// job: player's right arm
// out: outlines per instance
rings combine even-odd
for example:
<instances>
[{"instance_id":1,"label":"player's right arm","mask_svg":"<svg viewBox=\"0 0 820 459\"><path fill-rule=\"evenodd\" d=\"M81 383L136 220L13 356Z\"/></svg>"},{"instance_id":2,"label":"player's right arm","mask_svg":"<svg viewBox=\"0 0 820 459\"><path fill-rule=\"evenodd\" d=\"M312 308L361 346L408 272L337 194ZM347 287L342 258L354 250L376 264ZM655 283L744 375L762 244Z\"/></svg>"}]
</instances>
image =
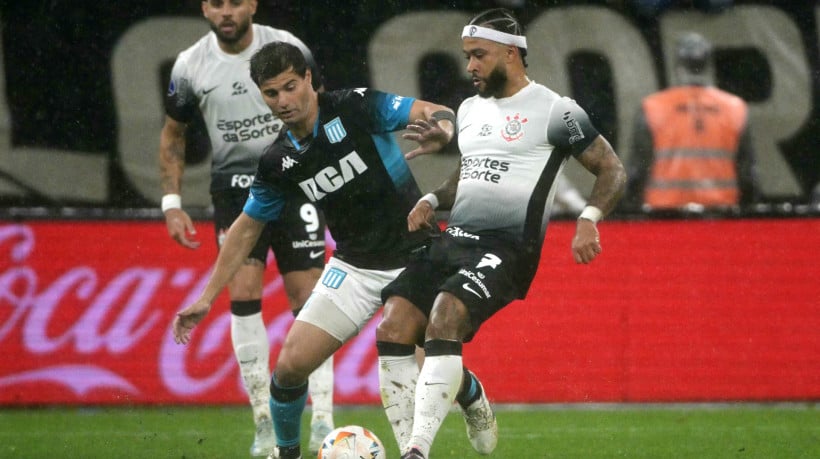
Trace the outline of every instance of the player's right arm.
<instances>
[{"instance_id":1,"label":"player's right arm","mask_svg":"<svg viewBox=\"0 0 820 459\"><path fill-rule=\"evenodd\" d=\"M243 211L229 229L219 252L214 268L200 297L192 304L179 312L173 321L173 330L175 342L179 344L187 344L190 340L192 330L207 314L216 298L229 282L248 257L256 243L265 225L264 221L254 219Z\"/></svg>"},{"instance_id":2,"label":"player's right arm","mask_svg":"<svg viewBox=\"0 0 820 459\"><path fill-rule=\"evenodd\" d=\"M458 166L455 170L442 184L430 193L422 197L411 210L407 217L408 225L408 230L412 232L424 228L430 228L435 221L435 213L436 209L447 210L451 209L454 203L458 183L460 176L460 162Z\"/></svg>"},{"instance_id":3,"label":"player's right arm","mask_svg":"<svg viewBox=\"0 0 820 459\"><path fill-rule=\"evenodd\" d=\"M163 208L168 232L170 237L186 248L196 249L201 243L193 238L196 233L193 223L189 215L178 205L173 204L174 198L169 201L167 197L175 197L178 203L181 190L181 181L185 164L185 146L186 142L185 133L187 125L174 119L167 115L160 136L159 159L161 184L164 196L163 201Z\"/></svg>"}]
</instances>

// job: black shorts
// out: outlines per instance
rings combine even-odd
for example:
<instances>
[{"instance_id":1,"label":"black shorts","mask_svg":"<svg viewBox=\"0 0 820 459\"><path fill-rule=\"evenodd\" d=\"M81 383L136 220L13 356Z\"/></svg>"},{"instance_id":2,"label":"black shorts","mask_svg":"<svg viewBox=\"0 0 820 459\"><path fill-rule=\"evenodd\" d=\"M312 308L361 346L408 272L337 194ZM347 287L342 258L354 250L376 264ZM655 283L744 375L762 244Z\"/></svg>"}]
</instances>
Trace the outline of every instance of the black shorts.
<instances>
[{"instance_id":1,"label":"black shorts","mask_svg":"<svg viewBox=\"0 0 820 459\"><path fill-rule=\"evenodd\" d=\"M325 258L325 221L320 211L306 199L290 200L283 211L283 219L267 223L249 257L266 263L269 248L273 251L280 274L314 268L323 269ZM219 247L229 227L241 213L249 193L249 189L232 189L211 193L214 209L214 222L217 246Z\"/></svg>"},{"instance_id":2,"label":"black shorts","mask_svg":"<svg viewBox=\"0 0 820 459\"><path fill-rule=\"evenodd\" d=\"M520 288L514 280L518 269L519 262L517 254L511 244L494 243L490 244L472 241L460 241L444 232L440 238L435 238L428 249L409 262L404 271L382 290L382 297L385 302L389 296L400 296L410 301L429 318L437 294L441 291L451 293L464 303L469 311L472 331L464 340L470 341L481 325L494 314L519 297Z\"/></svg>"}]
</instances>

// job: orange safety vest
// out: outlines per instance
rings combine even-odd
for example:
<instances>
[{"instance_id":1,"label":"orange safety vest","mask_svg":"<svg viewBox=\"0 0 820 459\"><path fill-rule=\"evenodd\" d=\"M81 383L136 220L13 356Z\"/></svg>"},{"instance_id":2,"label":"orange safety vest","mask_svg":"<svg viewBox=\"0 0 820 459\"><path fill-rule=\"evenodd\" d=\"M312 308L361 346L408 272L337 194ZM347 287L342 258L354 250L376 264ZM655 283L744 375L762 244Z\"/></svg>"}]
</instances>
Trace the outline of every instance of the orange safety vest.
<instances>
[{"instance_id":1,"label":"orange safety vest","mask_svg":"<svg viewBox=\"0 0 820 459\"><path fill-rule=\"evenodd\" d=\"M653 208L679 208L691 203L712 207L738 205L740 196L736 164L736 156L741 136L746 124L748 108L745 102L738 97L713 87L695 86L679 86L645 97L642 106L653 140L653 152L654 158L644 196L644 203Z\"/></svg>"}]
</instances>

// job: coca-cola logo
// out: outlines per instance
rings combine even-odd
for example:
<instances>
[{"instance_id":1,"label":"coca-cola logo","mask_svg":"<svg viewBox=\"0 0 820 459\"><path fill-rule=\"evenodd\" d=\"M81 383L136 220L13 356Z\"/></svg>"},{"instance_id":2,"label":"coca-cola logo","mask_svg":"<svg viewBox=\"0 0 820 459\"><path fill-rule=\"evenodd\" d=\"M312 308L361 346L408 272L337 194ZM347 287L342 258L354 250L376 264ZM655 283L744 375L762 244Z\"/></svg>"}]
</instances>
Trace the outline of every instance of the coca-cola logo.
<instances>
[{"instance_id":1,"label":"coca-cola logo","mask_svg":"<svg viewBox=\"0 0 820 459\"><path fill-rule=\"evenodd\" d=\"M80 248L67 249L66 244L84 244L50 236L50 232L79 235L67 222L62 229L18 224L0 226L0 274L0 352L3 356L0 371L0 402L37 403L59 399L66 402L123 400L157 402L180 400L211 401L242 401L244 394L230 342L230 315L226 307L215 308L195 332L193 341L186 346L175 345L171 331L171 323L175 312L198 296L207 281L212 258L203 262L201 255L173 264L160 261L154 263L145 254L173 250L168 238L146 237L142 239L159 241L155 247L116 243L96 254ZM378 397L377 363L373 349L374 321L338 354L336 360L336 396L349 395L374 399ZM275 304L280 309L268 322L268 333L274 358L293 319L284 295L281 277L275 272L265 281L264 298L266 312ZM158 224L131 227L131 235L154 231L161 235L164 229ZM84 228L90 250L97 239ZM111 232L105 223L93 230L102 234Z\"/></svg>"}]
</instances>

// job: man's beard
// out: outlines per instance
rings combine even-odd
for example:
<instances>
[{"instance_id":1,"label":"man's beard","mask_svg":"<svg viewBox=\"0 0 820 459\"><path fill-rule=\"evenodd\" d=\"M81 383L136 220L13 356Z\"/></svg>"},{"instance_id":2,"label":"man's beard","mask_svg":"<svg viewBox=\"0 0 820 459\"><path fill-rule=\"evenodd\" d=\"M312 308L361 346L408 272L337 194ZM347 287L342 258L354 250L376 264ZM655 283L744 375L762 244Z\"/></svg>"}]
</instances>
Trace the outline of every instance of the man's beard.
<instances>
[{"instance_id":1,"label":"man's beard","mask_svg":"<svg viewBox=\"0 0 820 459\"><path fill-rule=\"evenodd\" d=\"M497 65L491 72L485 80L485 86L483 90L479 89L478 91L478 95L483 98L496 97L501 94L508 80L505 69Z\"/></svg>"},{"instance_id":2,"label":"man's beard","mask_svg":"<svg viewBox=\"0 0 820 459\"><path fill-rule=\"evenodd\" d=\"M220 32L219 26L211 22L210 26L211 30L217 35L218 40L229 45L235 44L241 40L247 33L250 27L251 22L249 20L237 25L236 32L232 35L226 35Z\"/></svg>"}]
</instances>

